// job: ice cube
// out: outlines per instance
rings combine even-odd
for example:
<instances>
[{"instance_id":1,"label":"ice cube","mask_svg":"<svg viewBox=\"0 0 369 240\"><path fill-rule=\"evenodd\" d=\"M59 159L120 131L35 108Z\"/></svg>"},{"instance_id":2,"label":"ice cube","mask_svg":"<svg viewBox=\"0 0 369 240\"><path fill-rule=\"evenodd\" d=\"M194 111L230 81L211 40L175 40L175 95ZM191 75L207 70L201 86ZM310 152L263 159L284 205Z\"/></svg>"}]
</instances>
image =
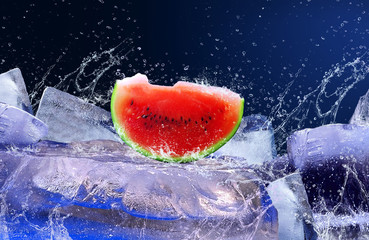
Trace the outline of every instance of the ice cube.
<instances>
[{"instance_id":1,"label":"ice cube","mask_svg":"<svg viewBox=\"0 0 369 240\"><path fill-rule=\"evenodd\" d=\"M9 104L0 103L0 146L9 145L27 145L35 143L43 137L47 135L48 130L46 125L41 121L30 114L18 108L8 105Z\"/></svg>"},{"instance_id":2,"label":"ice cube","mask_svg":"<svg viewBox=\"0 0 369 240\"><path fill-rule=\"evenodd\" d=\"M31 114L33 114L32 108L26 88L25 83L20 70L16 68L7 72L0 74L0 102L2 102L21 109Z\"/></svg>"},{"instance_id":3,"label":"ice cube","mask_svg":"<svg viewBox=\"0 0 369 240\"><path fill-rule=\"evenodd\" d=\"M349 123L351 124L364 125L369 125L369 90L365 95L360 97L359 101L352 116Z\"/></svg>"},{"instance_id":4,"label":"ice cube","mask_svg":"<svg viewBox=\"0 0 369 240\"><path fill-rule=\"evenodd\" d=\"M278 232L279 239L289 240L311 239L309 240L317 239L317 235L313 228L313 221L312 212L309 204L308 199L303 182L299 173L294 173L285 177L284 177L270 183L267 189L272 201L278 212L279 226L279 234Z\"/></svg>"},{"instance_id":5,"label":"ice cube","mask_svg":"<svg viewBox=\"0 0 369 240\"><path fill-rule=\"evenodd\" d=\"M255 164L260 165L264 163L265 161L269 161L276 157L276 149L274 141L274 135L273 128L269 120L265 116L259 115L251 115L243 118L239 128L233 138L217 151L212 155L215 156L226 155L240 157L244 158L247 164Z\"/></svg>"},{"instance_id":6,"label":"ice cube","mask_svg":"<svg viewBox=\"0 0 369 240\"><path fill-rule=\"evenodd\" d=\"M225 167L222 162L211 159L203 159L193 163L184 164L164 163L147 158L135 152L127 146L113 141L101 140L86 142L78 142L66 144L51 142L40 142L32 150L12 152L0 151L0 159L5 166L12 164L16 166L9 169L7 178L1 189L3 199L7 204L9 218L8 231L13 231L22 222L32 227L36 221L39 229L47 229L51 217L58 213L69 236L84 236L94 231L96 236L108 237L120 239L209 239L231 240L246 239L277 239L278 226L277 215L263 184L251 169ZM78 228L72 227L78 224L85 227ZM68 220L74 223L68 226ZM41 217L47 218L42 222Z\"/></svg>"},{"instance_id":7,"label":"ice cube","mask_svg":"<svg viewBox=\"0 0 369 240\"><path fill-rule=\"evenodd\" d=\"M296 132L287 141L289 158L293 160L296 166L301 172L309 198L310 203L319 211L323 208L330 210L335 209L341 213L354 210L369 212L369 201L368 197L369 185L369 170L368 166L369 152L369 126L363 126L348 124L331 124L312 129L306 129Z\"/></svg>"},{"instance_id":8,"label":"ice cube","mask_svg":"<svg viewBox=\"0 0 369 240\"><path fill-rule=\"evenodd\" d=\"M86 102L74 96L51 87L47 87L44 91L36 116L47 124L49 128L49 134L43 139L62 142L83 141L101 139L112 140L121 142L120 138L116 133L112 121L110 112Z\"/></svg>"}]
</instances>

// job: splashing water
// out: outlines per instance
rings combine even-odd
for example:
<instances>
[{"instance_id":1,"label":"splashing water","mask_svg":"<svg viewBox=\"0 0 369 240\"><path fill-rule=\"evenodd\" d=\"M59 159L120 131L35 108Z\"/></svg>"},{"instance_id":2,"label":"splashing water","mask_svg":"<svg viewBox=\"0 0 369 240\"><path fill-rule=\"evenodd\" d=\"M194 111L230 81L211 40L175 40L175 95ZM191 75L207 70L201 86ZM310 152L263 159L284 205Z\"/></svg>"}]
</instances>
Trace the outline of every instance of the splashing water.
<instances>
[{"instance_id":1,"label":"splashing water","mask_svg":"<svg viewBox=\"0 0 369 240\"><path fill-rule=\"evenodd\" d=\"M303 129L306 125L307 121L314 119L315 123L315 127L326 124L335 123L338 111L342 102L352 88L367 77L366 76L369 72L369 67L367 63L369 60L368 52L365 52L362 56L343 64L337 63L333 68L328 70L325 74L319 85L315 87L312 91L304 95L298 97L297 105L291 110L287 111L287 103L285 99L288 98L291 88L297 79L291 81L277 99L278 101L276 105L272 107L269 117L275 127L275 136L278 151L283 151L282 148L285 145L287 137L294 131ZM324 110L322 105L327 103L329 101L332 103L330 108ZM295 78L299 78L297 73ZM333 90L329 89L333 86Z\"/></svg>"},{"instance_id":2,"label":"splashing water","mask_svg":"<svg viewBox=\"0 0 369 240\"><path fill-rule=\"evenodd\" d=\"M97 104L103 105L109 102L109 97L112 92L112 87L104 94L100 94L96 89L96 87L103 76L113 67L122 65L123 61L128 59L128 55L133 51L132 44L132 39L126 39L116 46L107 50L100 52L94 52L84 58L80 66L73 71L63 76L58 76L58 81L52 80L57 83L54 87L63 91L67 92L70 87L74 87L76 95L85 100ZM39 102L36 97L47 85L47 79L50 75L57 64L58 64L62 57L61 55L56 61L56 63L49 67L49 68L42 78L31 91L30 96L32 103L35 108ZM118 77L124 77L124 75L120 75Z\"/></svg>"}]
</instances>

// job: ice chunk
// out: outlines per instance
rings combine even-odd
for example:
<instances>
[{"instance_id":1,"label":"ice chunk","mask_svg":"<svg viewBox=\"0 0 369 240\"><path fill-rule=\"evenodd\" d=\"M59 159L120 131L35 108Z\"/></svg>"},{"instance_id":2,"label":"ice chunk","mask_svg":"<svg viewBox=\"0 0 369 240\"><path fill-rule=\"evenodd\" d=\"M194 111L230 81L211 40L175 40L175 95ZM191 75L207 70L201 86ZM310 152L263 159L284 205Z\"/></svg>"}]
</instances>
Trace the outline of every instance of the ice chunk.
<instances>
[{"instance_id":1,"label":"ice chunk","mask_svg":"<svg viewBox=\"0 0 369 240\"><path fill-rule=\"evenodd\" d=\"M335 209L339 212L351 212L353 209L368 212L369 210L369 201L368 197L369 183L369 170L368 166L369 152L369 126L362 126L346 124L333 124L311 129L305 129L294 133L288 140L288 155L294 162L296 167L300 169L306 188L309 198L310 203L319 211L323 208L330 210Z\"/></svg>"},{"instance_id":2,"label":"ice chunk","mask_svg":"<svg viewBox=\"0 0 369 240\"><path fill-rule=\"evenodd\" d=\"M279 226L279 239L289 240L311 239L309 240L317 239L317 235L313 228L313 221L312 212L309 204L308 199L303 182L299 173L294 173L285 177L284 177L270 183L267 189L272 201L278 212Z\"/></svg>"},{"instance_id":3,"label":"ice chunk","mask_svg":"<svg viewBox=\"0 0 369 240\"><path fill-rule=\"evenodd\" d=\"M214 159L205 159L186 164L164 163L141 156L125 145L112 141L79 142L67 144L48 142L38 143L33 150L11 152L0 151L0 158L5 166L13 164L9 169L7 177L1 188L3 199L7 204L9 218L8 231L13 232L21 223L27 225L38 223L38 229L47 229L50 219L59 213L59 223L63 222L63 228L72 237L90 235L122 239L233 239L277 239L278 228L277 213L264 189L264 185L251 169L231 168ZM45 217L44 223L38 218Z\"/></svg>"},{"instance_id":4,"label":"ice chunk","mask_svg":"<svg viewBox=\"0 0 369 240\"><path fill-rule=\"evenodd\" d=\"M0 103L0 146L9 145L27 145L35 143L43 137L47 135L48 130L46 125L41 121L30 114L18 108L7 105L9 104Z\"/></svg>"},{"instance_id":5,"label":"ice chunk","mask_svg":"<svg viewBox=\"0 0 369 240\"><path fill-rule=\"evenodd\" d=\"M214 156L227 155L233 156L245 158L247 164L256 164L260 165L264 163L263 162L272 160L276 155L276 149L274 141L274 135L273 128L269 120L265 116L259 115L251 115L243 118L238 130L232 139L212 155Z\"/></svg>"},{"instance_id":6,"label":"ice chunk","mask_svg":"<svg viewBox=\"0 0 369 240\"><path fill-rule=\"evenodd\" d=\"M62 142L83 141L101 139L112 140L121 142L120 138L116 133L112 122L111 115L108 111L93 105L85 102L81 99L51 87L47 87L44 91L36 116L47 124L49 128L49 135L43 139Z\"/></svg>"},{"instance_id":7,"label":"ice chunk","mask_svg":"<svg viewBox=\"0 0 369 240\"><path fill-rule=\"evenodd\" d=\"M32 108L26 88L25 83L20 70L16 68L7 72L0 74L0 102L2 102L21 109L31 114L33 114Z\"/></svg>"},{"instance_id":8,"label":"ice chunk","mask_svg":"<svg viewBox=\"0 0 369 240\"><path fill-rule=\"evenodd\" d=\"M360 97L359 101L355 109L354 113L351 118L349 123L351 124L364 125L369 125L369 90L365 95Z\"/></svg>"}]
</instances>

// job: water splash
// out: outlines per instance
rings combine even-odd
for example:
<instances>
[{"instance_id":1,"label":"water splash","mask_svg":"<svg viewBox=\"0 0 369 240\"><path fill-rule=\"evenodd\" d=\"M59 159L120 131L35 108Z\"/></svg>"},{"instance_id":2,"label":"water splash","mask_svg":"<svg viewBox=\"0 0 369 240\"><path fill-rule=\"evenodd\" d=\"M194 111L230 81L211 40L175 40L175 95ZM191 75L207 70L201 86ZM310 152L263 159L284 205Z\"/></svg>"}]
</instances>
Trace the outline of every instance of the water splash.
<instances>
[{"instance_id":1,"label":"water splash","mask_svg":"<svg viewBox=\"0 0 369 240\"><path fill-rule=\"evenodd\" d=\"M278 152L283 152L283 147L285 146L287 137L294 131L303 129L311 119L314 119L314 125L319 126L336 122L337 114L342 102L352 88L365 79L369 72L369 68L368 64L369 60L368 52L365 53L353 60L342 64L338 63L332 68L327 71L320 83L316 88L304 95L298 97L297 104L291 110L287 110L289 104L287 100L290 96L290 92L298 77L298 72L293 80L288 83L285 89L277 98L277 104L272 107L269 117L275 127L275 135ZM326 109L327 102L331 102L330 107Z\"/></svg>"},{"instance_id":2,"label":"water splash","mask_svg":"<svg viewBox=\"0 0 369 240\"><path fill-rule=\"evenodd\" d=\"M57 76L57 80L53 79L51 80L58 83L52 86L63 91L68 92L70 88L74 88L74 94L85 100L95 104L103 105L110 102L110 97L112 90L113 83L109 84L110 88L104 94L97 90L97 85L108 71L117 66L121 66L123 62L128 60L128 55L134 51L132 39L127 38L116 46L101 52L94 52L83 59L81 64L73 71L63 76ZM51 81L47 78L53 78L51 73L59 63L63 56L62 54L51 67L50 66L39 82L35 85L30 94L30 98L34 108L35 108L41 100L36 100L45 87L49 85ZM110 79L111 83L116 79ZM124 76L117 76L119 77L125 77Z\"/></svg>"}]
</instances>

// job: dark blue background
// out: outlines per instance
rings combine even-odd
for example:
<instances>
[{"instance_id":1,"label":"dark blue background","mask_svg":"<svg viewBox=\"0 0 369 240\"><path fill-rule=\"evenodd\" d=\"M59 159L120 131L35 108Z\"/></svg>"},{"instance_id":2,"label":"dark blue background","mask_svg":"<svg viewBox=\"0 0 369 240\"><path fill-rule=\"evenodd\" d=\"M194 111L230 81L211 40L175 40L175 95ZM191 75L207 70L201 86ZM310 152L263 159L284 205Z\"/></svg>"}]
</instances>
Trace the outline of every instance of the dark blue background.
<instances>
[{"instance_id":1,"label":"dark blue background","mask_svg":"<svg viewBox=\"0 0 369 240\"><path fill-rule=\"evenodd\" d=\"M269 116L275 128L280 127L282 140L292 131L306 127L314 127L331 122L348 122L359 97L365 93L369 87L368 80L364 80L351 89L342 102L336 118L323 119L318 116L314 97L298 110L305 120L288 120L286 125L280 126L300 99L318 86L328 71L352 61L366 52L369 30L368 3L364 1L329 0L325 1L309 0L255 0L215 1L196 0L180 1L110 1L106 0L52 1L6 1L0 2L0 68L2 72L14 67L22 68L29 92L35 91L35 87L50 70L41 86L55 86L61 78L79 67L85 58L119 45L122 55L132 49L125 59L104 73L97 86L97 91L107 98L115 79L145 71L153 82L171 85L185 76L190 80L199 77L211 84L228 87L245 97L245 115L259 113ZM278 104L278 99L292 81L294 81L284 99L283 106L284 114L278 114L273 108ZM82 97L90 97L76 90L71 77L64 86L63 90ZM329 86L328 92L339 88L344 81L344 77L337 77ZM320 105L323 110L329 109L337 97L328 98ZM101 60L91 63L86 71L93 72L93 68L101 68ZM32 100L35 108L42 91L39 89ZM106 101L95 103L109 110L109 105ZM95 75L86 74L84 81L89 82ZM352 71L348 68L343 75L352 76Z\"/></svg>"}]
</instances>

